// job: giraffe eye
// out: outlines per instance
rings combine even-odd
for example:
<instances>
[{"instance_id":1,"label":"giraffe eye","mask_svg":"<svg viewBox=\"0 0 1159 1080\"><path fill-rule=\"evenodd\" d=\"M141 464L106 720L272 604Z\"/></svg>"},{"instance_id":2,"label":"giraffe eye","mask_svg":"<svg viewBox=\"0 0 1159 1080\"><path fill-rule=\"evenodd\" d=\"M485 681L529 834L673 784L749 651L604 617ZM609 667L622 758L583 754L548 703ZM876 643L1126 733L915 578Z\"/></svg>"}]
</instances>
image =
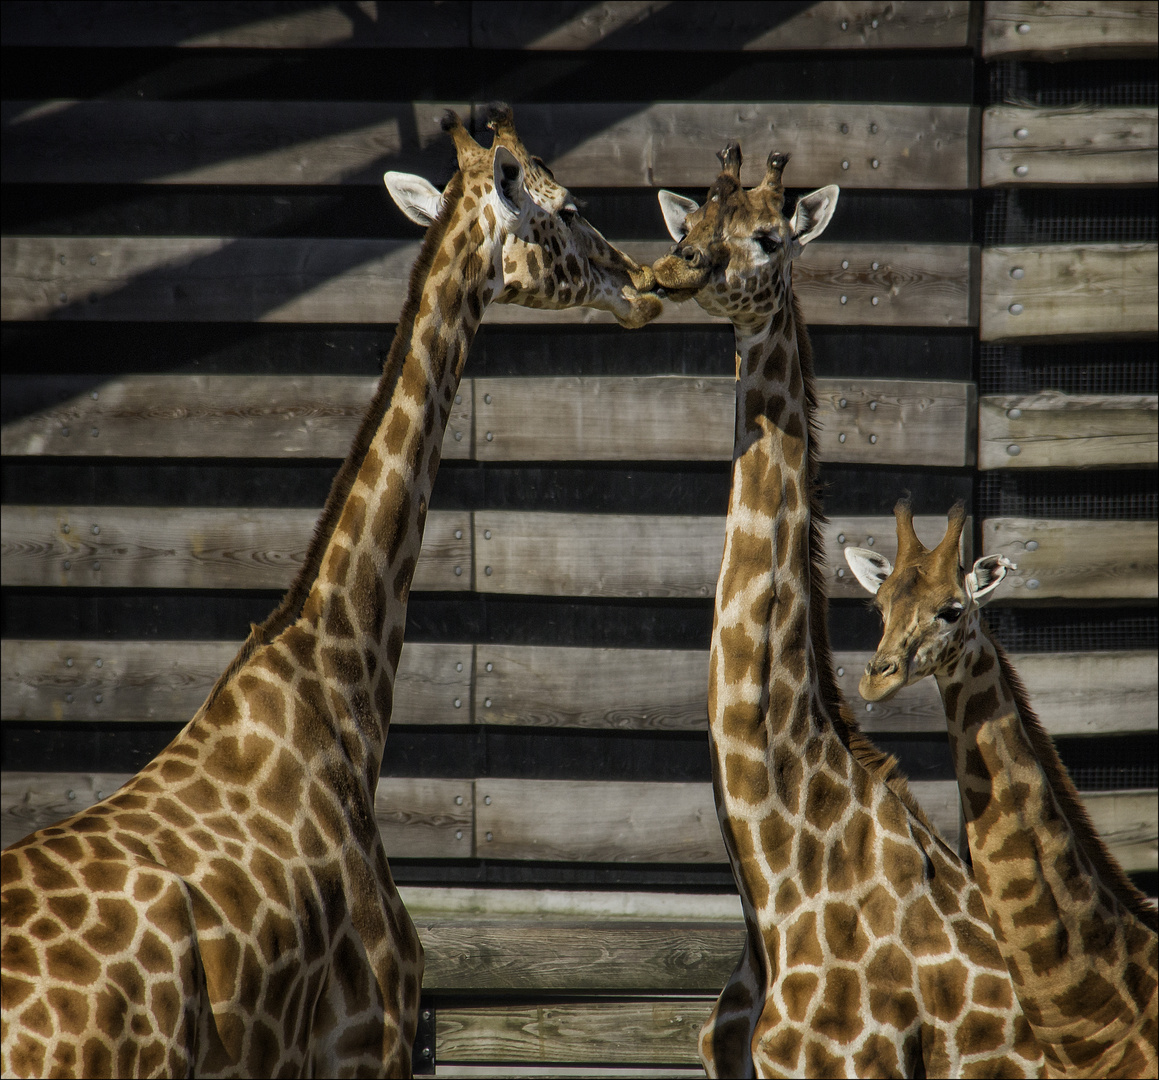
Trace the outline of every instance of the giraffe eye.
<instances>
[{"instance_id":1,"label":"giraffe eye","mask_svg":"<svg viewBox=\"0 0 1159 1080\"><path fill-rule=\"evenodd\" d=\"M963 613L962 607L950 605L945 607L938 612L937 618L947 623L951 624L956 623Z\"/></svg>"},{"instance_id":2,"label":"giraffe eye","mask_svg":"<svg viewBox=\"0 0 1159 1080\"><path fill-rule=\"evenodd\" d=\"M755 238L758 245L766 255L771 256L777 252L781 245L780 238L774 235L768 234L764 234L756 237Z\"/></svg>"}]
</instances>

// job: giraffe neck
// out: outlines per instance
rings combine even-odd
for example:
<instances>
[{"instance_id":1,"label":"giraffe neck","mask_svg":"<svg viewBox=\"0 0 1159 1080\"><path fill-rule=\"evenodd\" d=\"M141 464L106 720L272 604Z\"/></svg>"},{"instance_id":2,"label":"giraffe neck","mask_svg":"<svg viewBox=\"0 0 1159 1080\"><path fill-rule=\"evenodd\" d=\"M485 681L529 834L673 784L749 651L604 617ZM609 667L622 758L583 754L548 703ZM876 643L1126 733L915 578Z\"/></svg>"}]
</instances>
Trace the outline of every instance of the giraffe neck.
<instances>
[{"instance_id":1,"label":"giraffe neck","mask_svg":"<svg viewBox=\"0 0 1159 1080\"><path fill-rule=\"evenodd\" d=\"M818 606L814 601L811 504L814 466L809 452L812 360L790 295L781 311L762 327L736 326L737 369L735 442L725 544L715 603L708 700L711 754L718 813L738 886L750 915L764 908L783 880L797 872L788 862L774 869L766 856L775 837L787 851L791 840L782 826L799 812L797 783L782 784L787 770L799 779L804 756L821 754L832 729L815 722L825 711L819 708L816 644Z\"/></svg>"},{"instance_id":2,"label":"giraffe neck","mask_svg":"<svg viewBox=\"0 0 1159 1080\"><path fill-rule=\"evenodd\" d=\"M281 635L298 662L321 677L329 713L338 723L342 744L356 770L364 776L373 799L392 711L393 691L402 645L410 586L420 551L430 496L439 465L443 437L470 344L492 293L502 242L492 213L484 220L470 191L464 194L459 173L448 186L439 220L430 227L411 275L407 298L376 394L353 448L336 481L306 562L306 573L316 566L316 576L295 586L283 607L291 604L295 592L306 595L296 619Z\"/></svg>"},{"instance_id":3,"label":"giraffe neck","mask_svg":"<svg viewBox=\"0 0 1159 1080\"><path fill-rule=\"evenodd\" d=\"M961 656L936 676L947 718L975 876L1025 1014L1043 1047L1067 1047L1066 1056L1077 1065L1084 1053L1102 1063L1091 1076L1113 1069L1147 1010L1154 1016L1156 996L1156 919L1098 838L1049 738L1030 709L1023 688L1003 652L991 638L976 609L969 613ZM1152 1068L1154 1060L1154 1024L1151 1020Z\"/></svg>"}]
</instances>

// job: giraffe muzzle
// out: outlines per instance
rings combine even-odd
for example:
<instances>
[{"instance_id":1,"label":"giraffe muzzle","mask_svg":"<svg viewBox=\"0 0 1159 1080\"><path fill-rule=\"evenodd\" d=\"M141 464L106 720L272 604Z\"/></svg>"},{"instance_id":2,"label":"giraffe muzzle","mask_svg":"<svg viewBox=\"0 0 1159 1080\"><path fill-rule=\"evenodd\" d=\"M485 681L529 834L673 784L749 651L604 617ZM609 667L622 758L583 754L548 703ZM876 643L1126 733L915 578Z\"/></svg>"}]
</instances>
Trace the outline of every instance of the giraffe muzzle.
<instances>
[{"instance_id":1,"label":"giraffe muzzle","mask_svg":"<svg viewBox=\"0 0 1159 1080\"><path fill-rule=\"evenodd\" d=\"M874 657L867 665L858 686L859 694L868 702L881 702L890 699L905 685L908 665L903 664L896 660Z\"/></svg>"}]
</instances>

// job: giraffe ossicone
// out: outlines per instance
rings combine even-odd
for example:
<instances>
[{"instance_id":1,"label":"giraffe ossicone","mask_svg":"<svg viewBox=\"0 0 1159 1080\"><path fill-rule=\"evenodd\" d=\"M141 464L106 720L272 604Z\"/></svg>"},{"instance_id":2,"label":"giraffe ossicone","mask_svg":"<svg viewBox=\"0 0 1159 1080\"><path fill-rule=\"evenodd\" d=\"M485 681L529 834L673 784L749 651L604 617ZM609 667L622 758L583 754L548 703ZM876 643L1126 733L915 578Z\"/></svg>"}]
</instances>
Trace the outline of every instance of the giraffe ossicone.
<instances>
[{"instance_id":1,"label":"giraffe ossicone","mask_svg":"<svg viewBox=\"0 0 1159 1080\"><path fill-rule=\"evenodd\" d=\"M968 572L959 565L959 540L966 517L961 503L950 510L945 536L930 550L916 536L911 508L904 500L896 506L898 553L896 564L868 549L846 548L846 560L883 618L883 637L862 678L859 692L869 701L882 701L927 676L935 677L944 706L974 872L1016 994L1045 1056L1048 1075L1064 1077L1155 1076L1159 1027L1159 913L1132 884L1093 827L1079 796L1011 663L981 618L981 607L992 598L1012 564L1000 555L982 556Z\"/></svg>"},{"instance_id":2,"label":"giraffe ossicone","mask_svg":"<svg viewBox=\"0 0 1159 1080\"><path fill-rule=\"evenodd\" d=\"M792 261L828 227L840 194L834 185L803 196L786 218L782 177L789 156L770 153L762 181L747 191L740 185L741 147L731 142L720 154L722 170L703 203L661 192L660 205L676 247L653 265L657 283L672 300L695 299L705 310L732 320L736 344L736 407L731 484L722 563L716 591L708 695L710 757L718 818L744 911L747 933L742 956L701 1033L699 1054L710 1076L878 1075L1023 1076L1040 1074L1043 1059L1016 1001L976 886L913 801L893 761L864 738L839 693L830 658L816 460L812 350L792 288Z\"/></svg>"},{"instance_id":3,"label":"giraffe ossicone","mask_svg":"<svg viewBox=\"0 0 1159 1080\"><path fill-rule=\"evenodd\" d=\"M422 945L393 882L375 817L375 796L390 718L409 595L445 429L471 341L490 301L556 309L585 305L609 311L625 326L642 325L662 310L650 273L608 243L578 212L570 195L519 142L509 109L491 112L493 146L482 148L452 113L445 120L460 166L443 191L396 174L387 180L408 215L428 225L381 378L348 457L339 471L296 580L277 609L251 635L192 720L172 742L119 791L79 814L25 838L2 853L2 1069L4 1076L81 1075L263 1076L410 1075L423 967Z\"/></svg>"}]
</instances>

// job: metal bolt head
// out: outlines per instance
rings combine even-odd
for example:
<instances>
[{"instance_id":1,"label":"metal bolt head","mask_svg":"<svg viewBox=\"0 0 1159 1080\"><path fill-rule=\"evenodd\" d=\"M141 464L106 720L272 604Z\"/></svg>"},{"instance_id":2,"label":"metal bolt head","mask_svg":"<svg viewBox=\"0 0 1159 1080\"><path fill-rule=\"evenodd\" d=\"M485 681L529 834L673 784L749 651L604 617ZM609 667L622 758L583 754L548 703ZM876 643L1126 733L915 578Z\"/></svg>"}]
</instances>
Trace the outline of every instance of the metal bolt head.
<instances>
[{"instance_id":1,"label":"metal bolt head","mask_svg":"<svg viewBox=\"0 0 1159 1080\"><path fill-rule=\"evenodd\" d=\"M1013 172L1016 177L1026 177L1029 172L1029 166L1021 164L1014 167Z\"/></svg>"},{"instance_id":2,"label":"metal bolt head","mask_svg":"<svg viewBox=\"0 0 1159 1080\"><path fill-rule=\"evenodd\" d=\"M493 833L489 831L485 834L485 838L487 842L491 842L493 839Z\"/></svg>"},{"instance_id":3,"label":"metal bolt head","mask_svg":"<svg viewBox=\"0 0 1159 1080\"><path fill-rule=\"evenodd\" d=\"M1026 587L1031 590L1035 590L1040 587L1040 583L1038 579L1030 578L1026 583Z\"/></svg>"},{"instance_id":4,"label":"metal bolt head","mask_svg":"<svg viewBox=\"0 0 1159 1080\"><path fill-rule=\"evenodd\" d=\"M837 677L843 677L845 673L845 669L839 666L836 670Z\"/></svg>"},{"instance_id":5,"label":"metal bolt head","mask_svg":"<svg viewBox=\"0 0 1159 1080\"><path fill-rule=\"evenodd\" d=\"M865 711L868 713L872 713L874 708L872 703L866 703Z\"/></svg>"},{"instance_id":6,"label":"metal bolt head","mask_svg":"<svg viewBox=\"0 0 1159 1080\"><path fill-rule=\"evenodd\" d=\"M877 437L874 433L869 436L869 442L872 444L876 444L877 440Z\"/></svg>"},{"instance_id":7,"label":"metal bolt head","mask_svg":"<svg viewBox=\"0 0 1159 1080\"><path fill-rule=\"evenodd\" d=\"M869 129L871 134L876 134L878 130L878 126L875 122L871 123Z\"/></svg>"},{"instance_id":8,"label":"metal bolt head","mask_svg":"<svg viewBox=\"0 0 1159 1080\"><path fill-rule=\"evenodd\" d=\"M487 662L485 666L485 671L489 672L493 671L493 662Z\"/></svg>"},{"instance_id":9,"label":"metal bolt head","mask_svg":"<svg viewBox=\"0 0 1159 1080\"><path fill-rule=\"evenodd\" d=\"M99 525L93 525L92 528L92 535L99 535L100 531Z\"/></svg>"},{"instance_id":10,"label":"metal bolt head","mask_svg":"<svg viewBox=\"0 0 1159 1080\"><path fill-rule=\"evenodd\" d=\"M487 540L491 539L492 534L490 530L484 530L484 538Z\"/></svg>"},{"instance_id":11,"label":"metal bolt head","mask_svg":"<svg viewBox=\"0 0 1159 1080\"><path fill-rule=\"evenodd\" d=\"M838 439L839 443L843 444L846 440L846 433L839 433Z\"/></svg>"},{"instance_id":12,"label":"metal bolt head","mask_svg":"<svg viewBox=\"0 0 1159 1080\"><path fill-rule=\"evenodd\" d=\"M847 299L848 299L846 295L840 295L840 304L843 305L847 304Z\"/></svg>"},{"instance_id":13,"label":"metal bolt head","mask_svg":"<svg viewBox=\"0 0 1159 1080\"><path fill-rule=\"evenodd\" d=\"M871 411L876 411L878 403L875 401L870 401L869 407Z\"/></svg>"},{"instance_id":14,"label":"metal bolt head","mask_svg":"<svg viewBox=\"0 0 1159 1080\"><path fill-rule=\"evenodd\" d=\"M837 538L839 543L844 544L846 540L846 537L844 533L839 533Z\"/></svg>"},{"instance_id":15,"label":"metal bolt head","mask_svg":"<svg viewBox=\"0 0 1159 1080\"><path fill-rule=\"evenodd\" d=\"M1027 23L1022 23L1017 26L1017 32L1020 34L1025 34L1029 33L1030 29L1030 25Z\"/></svg>"},{"instance_id":16,"label":"metal bolt head","mask_svg":"<svg viewBox=\"0 0 1159 1080\"><path fill-rule=\"evenodd\" d=\"M1023 312L1024 308L1022 304L1018 303L1014 303L1009 306L1008 310L1011 315L1018 316Z\"/></svg>"},{"instance_id":17,"label":"metal bolt head","mask_svg":"<svg viewBox=\"0 0 1159 1080\"><path fill-rule=\"evenodd\" d=\"M1015 457L1021 454L1021 447L1017 444L1010 444L1006 447L1006 451L1009 456Z\"/></svg>"},{"instance_id":18,"label":"metal bolt head","mask_svg":"<svg viewBox=\"0 0 1159 1080\"><path fill-rule=\"evenodd\" d=\"M490 404L492 400L490 393L484 395L484 401L486 404Z\"/></svg>"},{"instance_id":19,"label":"metal bolt head","mask_svg":"<svg viewBox=\"0 0 1159 1080\"><path fill-rule=\"evenodd\" d=\"M454 572L455 576L462 576L462 566L454 566Z\"/></svg>"},{"instance_id":20,"label":"metal bolt head","mask_svg":"<svg viewBox=\"0 0 1159 1080\"><path fill-rule=\"evenodd\" d=\"M70 693L65 696L66 703L72 704L74 700L74 696Z\"/></svg>"},{"instance_id":21,"label":"metal bolt head","mask_svg":"<svg viewBox=\"0 0 1159 1080\"><path fill-rule=\"evenodd\" d=\"M485 805L491 805L492 799L490 795L484 797L484 801Z\"/></svg>"},{"instance_id":22,"label":"metal bolt head","mask_svg":"<svg viewBox=\"0 0 1159 1080\"><path fill-rule=\"evenodd\" d=\"M457 393L455 396L455 404L462 404L462 395Z\"/></svg>"},{"instance_id":23,"label":"metal bolt head","mask_svg":"<svg viewBox=\"0 0 1159 1080\"><path fill-rule=\"evenodd\" d=\"M1015 130L1014 134L1017 139L1022 140L1026 139L1029 133L1027 128L1022 127Z\"/></svg>"},{"instance_id":24,"label":"metal bolt head","mask_svg":"<svg viewBox=\"0 0 1159 1080\"><path fill-rule=\"evenodd\" d=\"M99 432L98 428L94 427L90 430L90 435L95 438L99 436Z\"/></svg>"},{"instance_id":25,"label":"metal bolt head","mask_svg":"<svg viewBox=\"0 0 1159 1080\"><path fill-rule=\"evenodd\" d=\"M485 439L489 442L493 441L494 436L492 432L488 431L485 435Z\"/></svg>"},{"instance_id":26,"label":"metal bolt head","mask_svg":"<svg viewBox=\"0 0 1159 1080\"><path fill-rule=\"evenodd\" d=\"M63 568L68 571L71 567L71 563L70 560L65 560L63 563Z\"/></svg>"},{"instance_id":27,"label":"metal bolt head","mask_svg":"<svg viewBox=\"0 0 1159 1080\"><path fill-rule=\"evenodd\" d=\"M462 441L462 431L455 430L453 434L454 441Z\"/></svg>"},{"instance_id":28,"label":"metal bolt head","mask_svg":"<svg viewBox=\"0 0 1159 1080\"><path fill-rule=\"evenodd\" d=\"M875 170L879 168L880 162L876 157L871 160L871 167Z\"/></svg>"},{"instance_id":29,"label":"metal bolt head","mask_svg":"<svg viewBox=\"0 0 1159 1080\"><path fill-rule=\"evenodd\" d=\"M62 527L62 532L66 534L70 533L70 525L65 523Z\"/></svg>"},{"instance_id":30,"label":"metal bolt head","mask_svg":"<svg viewBox=\"0 0 1159 1080\"><path fill-rule=\"evenodd\" d=\"M67 793L68 800L72 801L76 799L76 795L75 791L70 789Z\"/></svg>"},{"instance_id":31,"label":"metal bolt head","mask_svg":"<svg viewBox=\"0 0 1159 1080\"><path fill-rule=\"evenodd\" d=\"M1010 271L1011 278L1018 280L1022 280L1025 275L1025 270L1021 267L1013 267Z\"/></svg>"},{"instance_id":32,"label":"metal bolt head","mask_svg":"<svg viewBox=\"0 0 1159 1080\"><path fill-rule=\"evenodd\" d=\"M74 662L72 657L68 657L70 658L66 658L66 667L72 667Z\"/></svg>"},{"instance_id":33,"label":"metal bolt head","mask_svg":"<svg viewBox=\"0 0 1159 1080\"><path fill-rule=\"evenodd\" d=\"M454 800L456 805L462 805L464 800L462 795L457 795Z\"/></svg>"},{"instance_id":34,"label":"metal bolt head","mask_svg":"<svg viewBox=\"0 0 1159 1080\"><path fill-rule=\"evenodd\" d=\"M92 400L99 400L99 392L94 390L91 394Z\"/></svg>"},{"instance_id":35,"label":"metal bolt head","mask_svg":"<svg viewBox=\"0 0 1159 1080\"><path fill-rule=\"evenodd\" d=\"M1025 549L1032 552L1038 549L1039 545L1037 541L1032 540L1025 543Z\"/></svg>"},{"instance_id":36,"label":"metal bolt head","mask_svg":"<svg viewBox=\"0 0 1159 1080\"><path fill-rule=\"evenodd\" d=\"M99 704L103 702L103 694L96 694L94 697L94 701Z\"/></svg>"},{"instance_id":37,"label":"metal bolt head","mask_svg":"<svg viewBox=\"0 0 1159 1080\"><path fill-rule=\"evenodd\" d=\"M488 697L489 698L485 698L484 703L485 708L490 708L492 704L492 700Z\"/></svg>"},{"instance_id":38,"label":"metal bolt head","mask_svg":"<svg viewBox=\"0 0 1159 1080\"><path fill-rule=\"evenodd\" d=\"M461 708L462 702L461 698L456 697L453 701L454 708Z\"/></svg>"},{"instance_id":39,"label":"metal bolt head","mask_svg":"<svg viewBox=\"0 0 1159 1080\"><path fill-rule=\"evenodd\" d=\"M485 576L491 576L493 572L492 566L485 566Z\"/></svg>"},{"instance_id":40,"label":"metal bolt head","mask_svg":"<svg viewBox=\"0 0 1159 1080\"><path fill-rule=\"evenodd\" d=\"M871 269L875 271L879 269L879 263L876 261L874 261L871 266Z\"/></svg>"},{"instance_id":41,"label":"metal bolt head","mask_svg":"<svg viewBox=\"0 0 1159 1080\"><path fill-rule=\"evenodd\" d=\"M848 170L850 166L849 160L843 160L841 163L842 170ZM63 301L63 294L62 299Z\"/></svg>"},{"instance_id":42,"label":"metal bolt head","mask_svg":"<svg viewBox=\"0 0 1159 1080\"><path fill-rule=\"evenodd\" d=\"M463 666L462 662L458 662L457 664L456 662L456 671L458 672L462 672L463 668Z\"/></svg>"},{"instance_id":43,"label":"metal bolt head","mask_svg":"<svg viewBox=\"0 0 1159 1080\"><path fill-rule=\"evenodd\" d=\"M1019 419L1022 415L1022 410L1019 408L1012 408L1007 411L1007 417L1011 419Z\"/></svg>"},{"instance_id":44,"label":"metal bolt head","mask_svg":"<svg viewBox=\"0 0 1159 1080\"><path fill-rule=\"evenodd\" d=\"M422 1016L424 1021L429 1021L431 1018L431 1014L430 1010L424 1010Z\"/></svg>"},{"instance_id":45,"label":"metal bolt head","mask_svg":"<svg viewBox=\"0 0 1159 1080\"><path fill-rule=\"evenodd\" d=\"M462 539L463 534L461 529L456 529L454 532L455 539Z\"/></svg>"},{"instance_id":46,"label":"metal bolt head","mask_svg":"<svg viewBox=\"0 0 1159 1080\"><path fill-rule=\"evenodd\" d=\"M875 296L871 300L871 304L876 307L879 303L879 297Z\"/></svg>"},{"instance_id":47,"label":"metal bolt head","mask_svg":"<svg viewBox=\"0 0 1159 1080\"><path fill-rule=\"evenodd\" d=\"M70 429L67 427L63 427L61 432L63 437L70 437Z\"/></svg>"},{"instance_id":48,"label":"metal bolt head","mask_svg":"<svg viewBox=\"0 0 1159 1080\"><path fill-rule=\"evenodd\" d=\"M849 267L849 260L842 260L841 266L843 270L847 270Z\"/></svg>"},{"instance_id":49,"label":"metal bolt head","mask_svg":"<svg viewBox=\"0 0 1159 1080\"><path fill-rule=\"evenodd\" d=\"M837 568L837 578L844 578L845 574L845 568Z\"/></svg>"},{"instance_id":50,"label":"metal bolt head","mask_svg":"<svg viewBox=\"0 0 1159 1080\"><path fill-rule=\"evenodd\" d=\"M840 408L847 408L847 399L843 397L844 398L840 398L838 403Z\"/></svg>"},{"instance_id":51,"label":"metal bolt head","mask_svg":"<svg viewBox=\"0 0 1159 1080\"><path fill-rule=\"evenodd\" d=\"M875 545L875 537L869 536L866 541L867 545L871 547Z\"/></svg>"},{"instance_id":52,"label":"metal bolt head","mask_svg":"<svg viewBox=\"0 0 1159 1080\"><path fill-rule=\"evenodd\" d=\"M98 657L95 661L95 667L99 668L103 667L103 659Z\"/></svg>"},{"instance_id":53,"label":"metal bolt head","mask_svg":"<svg viewBox=\"0 0 1159 1080\"><path fill-rule=\"evenodd\" d=\"M840 129L842 134L848 134L849 130L848 124L842 122Z\"/></svg>"}]
</instances>

